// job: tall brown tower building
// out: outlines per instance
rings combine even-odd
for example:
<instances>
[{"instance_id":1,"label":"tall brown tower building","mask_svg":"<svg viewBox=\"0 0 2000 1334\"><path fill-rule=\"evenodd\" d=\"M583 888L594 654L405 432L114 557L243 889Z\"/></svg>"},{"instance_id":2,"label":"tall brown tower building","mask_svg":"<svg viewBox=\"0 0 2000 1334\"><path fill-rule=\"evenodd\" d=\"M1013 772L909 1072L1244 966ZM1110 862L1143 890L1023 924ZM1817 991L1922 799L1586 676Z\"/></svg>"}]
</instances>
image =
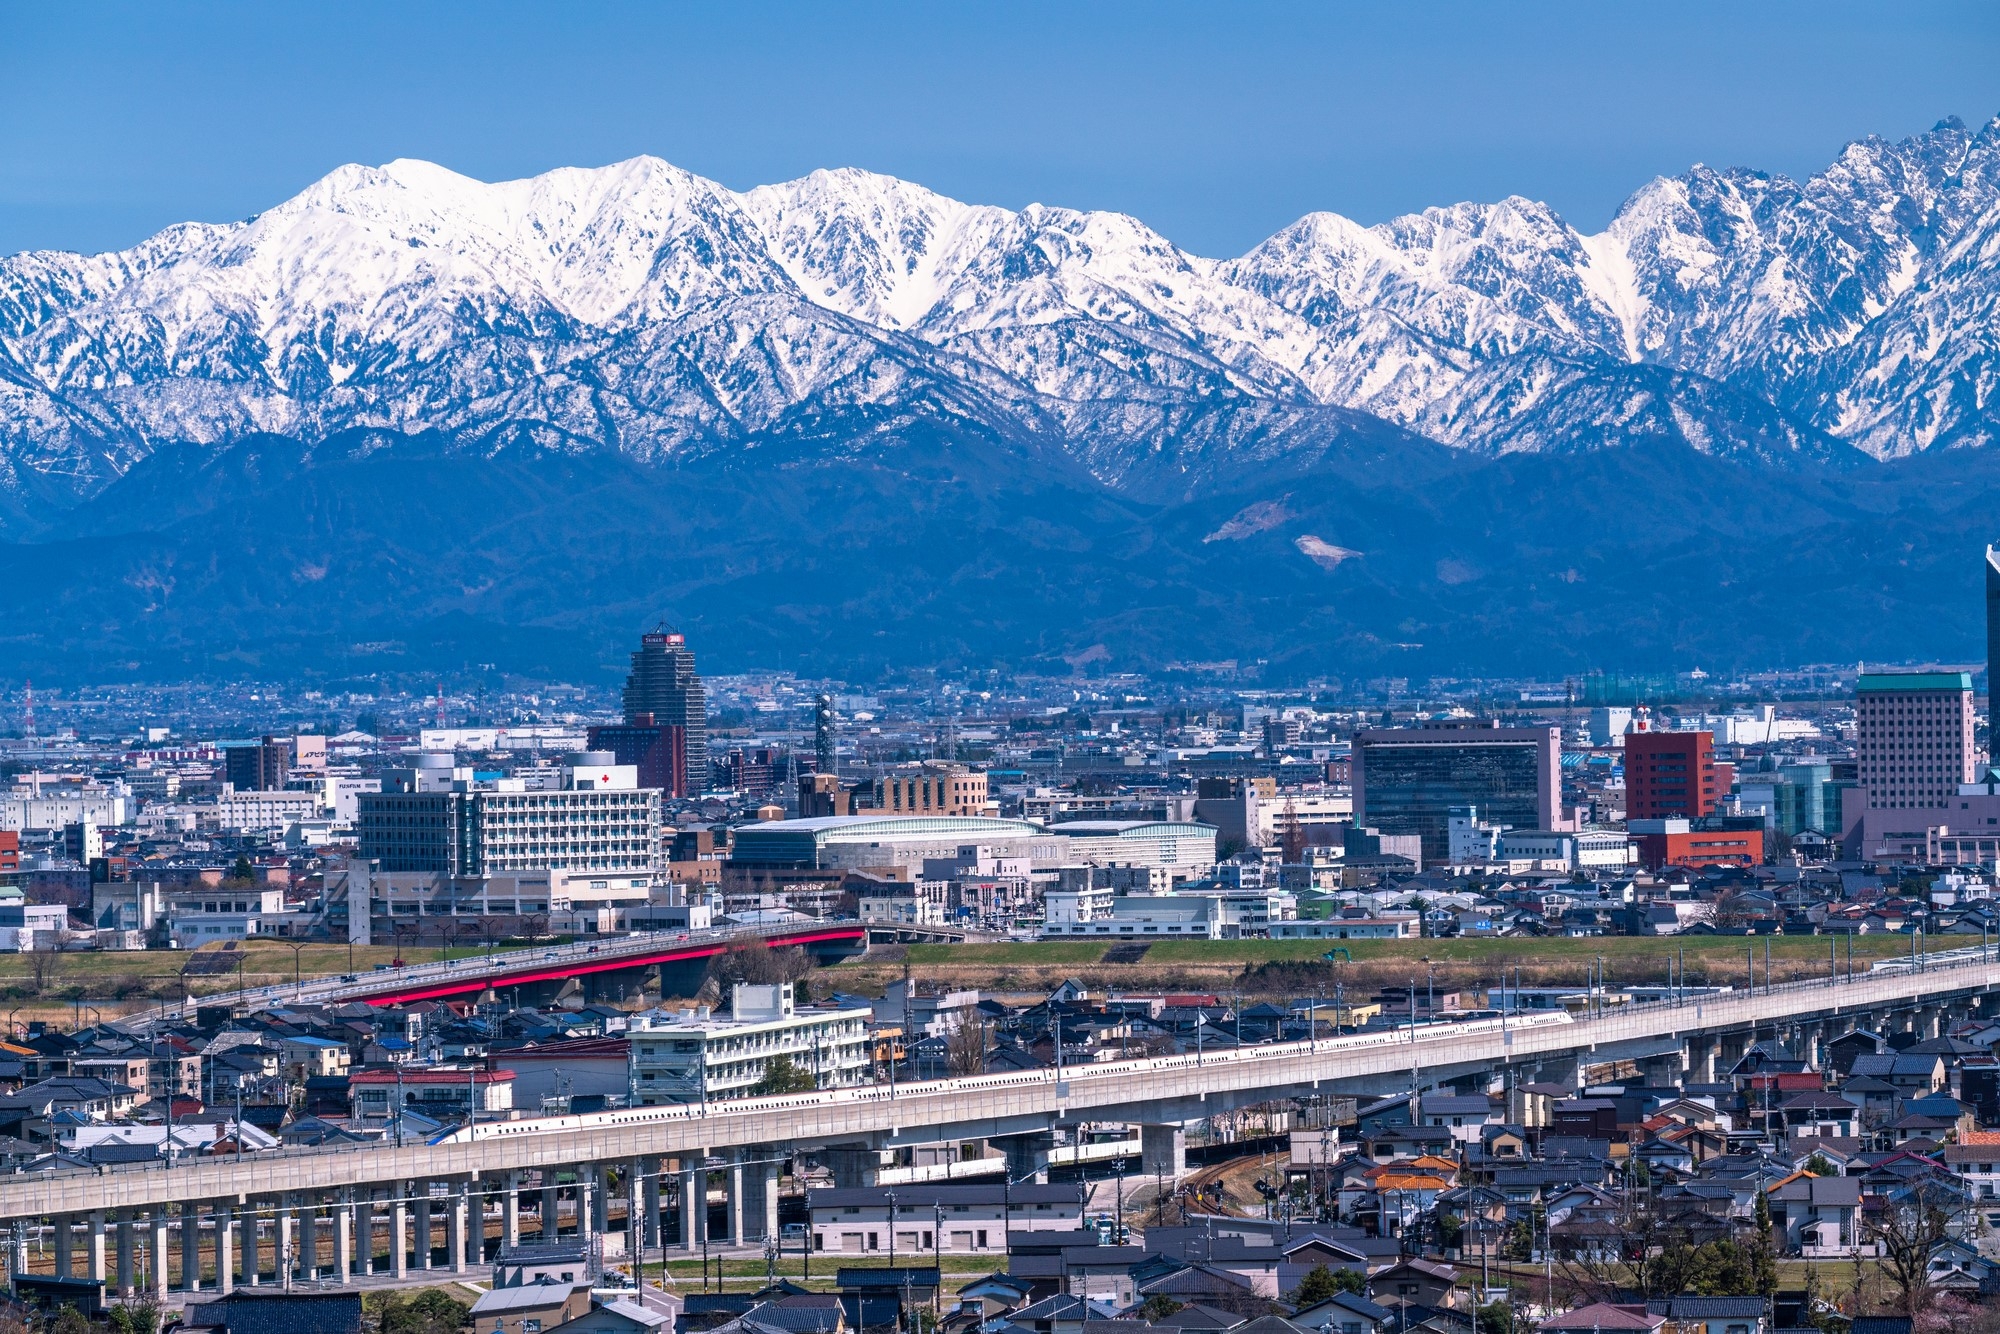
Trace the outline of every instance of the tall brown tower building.
<instances>
[{"instance_id":1,"label":"tall brown tower building","mask_svg":"<svg viewBox=\"0 0 2000 1334\"><path fill-rule=\"evenodd\" d=\"M709 764L706 737L705 691L695 665L695 657L681 633L662 628L643 635L640 649L631 654L632 665L623 694L623 708L628 726L655 726L679 731L682 762L677 766L688 790L675 795L697 795L709 787Z\"/></svg>"}]
</instances>

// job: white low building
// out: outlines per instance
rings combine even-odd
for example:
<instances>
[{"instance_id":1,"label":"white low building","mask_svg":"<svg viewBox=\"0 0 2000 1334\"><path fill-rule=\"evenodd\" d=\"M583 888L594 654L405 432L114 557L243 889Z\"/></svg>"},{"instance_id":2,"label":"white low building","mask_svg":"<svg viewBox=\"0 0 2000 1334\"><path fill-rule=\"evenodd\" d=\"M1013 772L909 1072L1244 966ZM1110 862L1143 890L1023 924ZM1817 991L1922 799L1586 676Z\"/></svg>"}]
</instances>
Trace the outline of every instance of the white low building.
<instances>
[{"instance_id":1,"label":"white low building","mask_svg":"<svg viewBox=\"0 0 2000 1334\"><path fill-rule=\"evenodd\" d=\"M1218 895L1189 895L1115 895L1106 914L1087 921L1066 922L1059 930L1056 923L1045 921L1043 938L1116 937L1202 939L1223 939L1225 916L1224 899Z\"/></svg>"},{"instance_id":2,"label":"white low building","mask_svg":"<svg viewBox=\"0 0 2000 1334\"><path fill-rule=\"evenodd\" d=\"M653 1012L635 1017L625 1030L630 1049L632 1099L640 1105L704 1102L750 1095L781 1056L819 1088L851 1087L867 1082L870 1069L869 1009L796 1009L791 983L762 985L736 984L728 1018L713 1016L706 1007L690 1012Z\"/></svg>"},{"instance_id":3,"label":"white low building","mask_svg":"<svg viewBox=\"0 0 2000 1334\"><path fill-rule=\"evenodd\" d=\"M1477 806L1451 807L1447 816L1448 859L1454 865L1499 861L1503 858L1502 841L1510 826L1480 820Z\"/></svg>"},{"instance_id":4,"label":"white low building","mask_svg":"<svg viewBox=\"0 0 2000 1334\"><path fill-rule=\"evenodd\" d=\"M35 775L17 778L15 786L0 799L0 830L23 832L59 832L69 825L90 824L102 827L119 827L127 823L128 799L123 791L99 785L45 780Z\"/></svg>"},{"instance_id":5,"label":"white low building","mask_svg":"<svg viewBox=\"0 0 2000 1334\"><path fill-rule=\"evenodd\" d=\"M1619 831L1591 830L1578 831L1508 830L1502 837L1502 861L1527 862L1540 869L1564 871L1592 868L1621 868L1636 861L1634 850L1626 834Z\"/></svg>"},{"instance_id":6,"label":"white low building","mask_svg":"<svg viewBox=\"0 0 2000 1334\"><path fill-rule=\"evenodd\" d=\"M862 922L872 925L895 926L925 926L942 925L946 918L945 903L947 884L941 881L883 881L867 885L856 891L856 913Z\"/></svg>"},{"instance_id":7,"label":"white low building","mask_svg":"<svg viewBox=\"0 0 2000 1334\"><path fill-rule=\"evenodd\" d=\"M316 922L313 914L287 907L284 890L245 886L240 887L220 885L170 893L167 897L167 913L170 935L179 948L194 949L215 941L303 935Z\"/></svg>"},{"instance_id":8,"label":"white low building","mask_svg":"<svg viewBox=\"0 0 2000 1334\"><path fill-rule=\"evenodd\" d=\"M939 1253L1005 1255L1009 1232L1071 1232L1082 1226L1082 1208L1077 1188L1069 1184L910 1184L898 1186L818 1189L808 1191L807 1202L813 1251L884 1259L891 1251L916 1263Z\"/></svg>"},{"instance_id":9,"label":"white low building","mask_svg":"<svg viewBox=\"0 0 2000 1334\"><path fill-rule=\"evenodd\" d=\"M0 951L28 951L60 949L64 940L72 934L67 906L60 904L28 904L20 900L20 891L10 886L0 902Z\"/></svg>"},{"instance_id":10,"label":"white low building","mask_svg":"<svg viewBox=\"0 0 2000 1334\"><path fill-rule=\"evenodd\" d=\"M213 818L214 827L222 831L251 833L282 832L295 823L320 817L323 813L321 793L316 790L285 790L263 791L225 791L211 807L199 808L203 815Z\"/></svg>"},{"instance_id":11,"label":"white low building","mask_svg":"<svg viewBox=\"0 0 2000 1334\"><path fill-rule=\"evenodd\" d=\"M1069 843L1064 863L1087 863L1103 866L1138 866L1164 868L1195 878L1207 875L1216 863L1217 828L1208 824L1155 821L1086 820L1065 822L1051 826L1049 832L1063 836Z\"/></svg>"},{"instance_id":12,"label":"white low building","mask_svg":"<svg viewBox=\"0 0 2000 1334\"><path fill-rule=\"evenodd\" d=\"M1071 928L1106 920L1110 917L1115 894L1109 886L1097 887L1091 884L1089 876L1073 877L1068 874L1072 868L1064 868L1062 888L1047 890L1044 895L1045 934L1069 934ZM1081 879L1082 887L1071 888Z\"/></svg>"},{"instance_id":13,"label":"white low building","mask_svg":"<svg viewBox=\"0 0 2000 1334\"><path fill-rule=\"evenodd\" d=\"M1272 939L1321 939L1344 940L1382 939L1415 939L1421 936L1421 915L1415 912L1392 912L1360 916L1290 921L1274 924L1269 932Z\"/></svg>"}]
</instances>

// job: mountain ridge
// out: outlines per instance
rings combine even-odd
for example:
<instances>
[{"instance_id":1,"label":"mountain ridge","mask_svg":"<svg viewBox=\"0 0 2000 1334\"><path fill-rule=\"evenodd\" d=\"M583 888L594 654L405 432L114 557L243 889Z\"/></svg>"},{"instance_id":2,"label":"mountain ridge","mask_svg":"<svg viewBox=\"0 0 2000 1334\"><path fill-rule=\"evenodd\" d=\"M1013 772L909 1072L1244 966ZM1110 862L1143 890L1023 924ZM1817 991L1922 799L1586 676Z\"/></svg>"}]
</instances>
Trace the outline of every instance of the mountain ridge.
<instances>
[{"instance_id":1,"label":"mountain ridge","mask_svg":"<svg viewBox=\"0 0 2000 1334\"><path fill-rule=\"evenodd\" d=\"M964 203L896 178L840 168L738 193L654 158L488 185L418 160L344 167L241 224L187 223L105 256L32 251L0 262L0 646L22 672L350 672L488 661L553 674L599 671L606 645L670 612L720 665L814 666L864 675L908 663L1145 667L1260 657L1273 675L1544 672L1977 655L1975 570L2000 493L2000 406L2000 119L1898 141L1860 140L1807 180L1702 167L1646 184L1594 235L1526 197L1432 208L1373 226L1310 213L1234 259L1195 256L1126 214Z\"/></svg>"},{"instance_id":2,"label":"mountain ridge","mask_svg":"<svg viewBox=\"0 0 2000 1334\"><path fill-rule=\"evenodd\" d=\"M263 431L314 439L349 429L389 429L477 440L507 425L543 428L646 459L745 446L795 412L834 406L959 417L1060 442L1113 488L1156 477L1208 479L1213 451L1288 417L1367 434L1366 417L1473 452L1577 452L1623 436L1621 399L1649 399L1653 426L1710 453L1834 460L1854 448L1878 458L1994 439L2000 356L1984 333L2000 310L2000 117L1973 131L1954 119L1904 141L1858 140L1807 180L1699 165L1637 189L1602 232L1585 235L1548 206L1522 197L1438 207L1366 227L1331 213L1308 214L1235 259L1194 256L1127 214L962 203L910 182L847 167L737 193L654 157L488 184L415 159L341 168L240 224L183 224L104 256L29 251L0 260L0 483L20 512L91 496L162 441L222 442ZM1594 407L1566 394L1495 393L1495 386L1596 386Z\"/></svg>"}]
</instances>

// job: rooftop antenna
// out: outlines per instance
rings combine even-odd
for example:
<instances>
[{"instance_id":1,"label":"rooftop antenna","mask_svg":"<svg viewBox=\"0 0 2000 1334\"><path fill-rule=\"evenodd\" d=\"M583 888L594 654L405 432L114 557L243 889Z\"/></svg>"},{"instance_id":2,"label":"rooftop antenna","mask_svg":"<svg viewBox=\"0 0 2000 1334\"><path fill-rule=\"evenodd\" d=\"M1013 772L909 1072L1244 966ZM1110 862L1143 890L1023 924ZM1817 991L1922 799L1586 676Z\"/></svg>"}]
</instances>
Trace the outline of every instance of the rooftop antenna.
<instances>
[{"instance_id":1,"label":"rooftop antenna","mask_svg":"<svg viewBox=\"0 0 2000 1334\"><path fill-rule=\"evenodd\" d=\"M37 739L37 727L34 708L34 695L31 679L25 682L23 724L24 735L27 740Z\"/></svg>"}]
</instances>

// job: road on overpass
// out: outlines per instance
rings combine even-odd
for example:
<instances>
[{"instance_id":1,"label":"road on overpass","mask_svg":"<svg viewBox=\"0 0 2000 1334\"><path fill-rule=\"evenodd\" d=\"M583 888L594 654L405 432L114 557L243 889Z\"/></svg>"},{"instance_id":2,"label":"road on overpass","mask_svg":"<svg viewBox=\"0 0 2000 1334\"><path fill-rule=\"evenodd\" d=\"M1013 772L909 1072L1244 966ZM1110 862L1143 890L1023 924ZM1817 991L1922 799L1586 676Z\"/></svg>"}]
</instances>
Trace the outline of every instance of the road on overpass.
<instances>
[{"instance_id":1,"label":"road on overpass","mask_svg":"<svg viewBox=\"0 0 2000 1334\"><path fill-rule=\"evenodd\" d=\"M857 950L865 946L867 930L859 921L827 920L776 928L722 928L597 936L581 942L491 952L484 955L325 977L209 995L158 1008L151 1015L184 1015L203 1005L364 1002L381 1005L472 995L491 988L521 985L714 956L736 946L761 942L774 947L852 944Z\"/></svg>"}]
</instances>

